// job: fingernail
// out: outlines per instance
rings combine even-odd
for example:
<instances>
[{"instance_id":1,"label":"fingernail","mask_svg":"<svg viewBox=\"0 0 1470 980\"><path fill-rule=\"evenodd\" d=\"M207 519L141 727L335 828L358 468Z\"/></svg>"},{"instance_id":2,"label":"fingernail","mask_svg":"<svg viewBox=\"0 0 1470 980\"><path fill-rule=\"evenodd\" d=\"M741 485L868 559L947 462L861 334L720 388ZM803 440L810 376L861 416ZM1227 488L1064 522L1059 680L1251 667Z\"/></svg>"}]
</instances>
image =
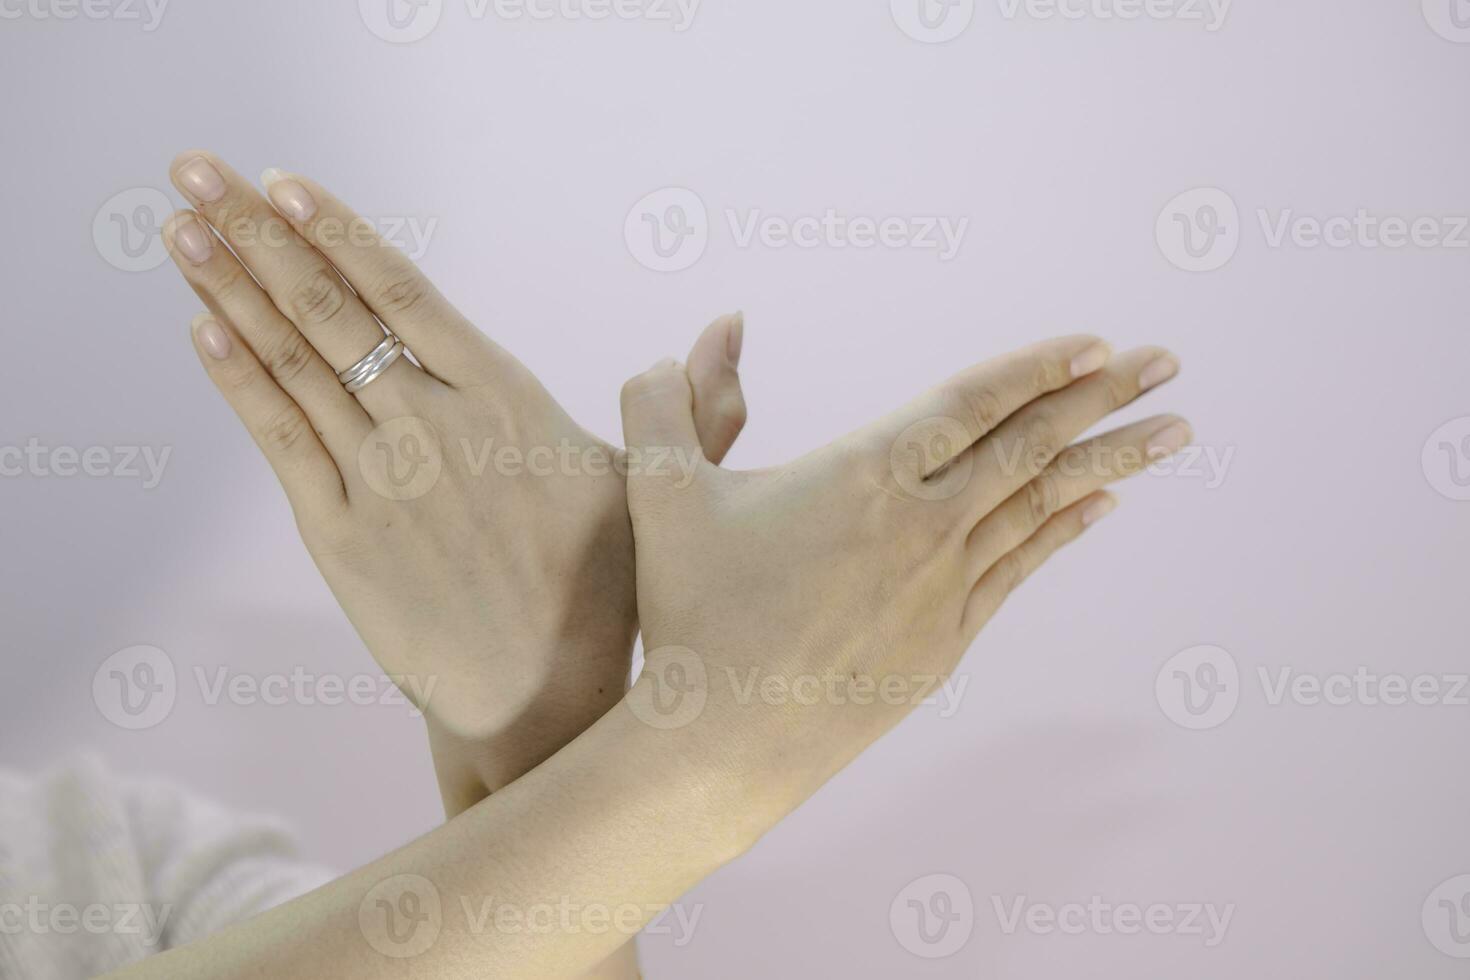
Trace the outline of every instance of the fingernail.
<instances>
[{"instance_id":1,"label":"fingernail","mask_svg":"<svg viewBox=\"0 0 1470 980\"><path fill-rule=\"evenodd\" d=\"M1192 437L1191 429L1186 423L1176 422L1159 431L1149 439L1146 448L1147 455L1152 459L1158 459L1174 455L1188 445Z\"/></svg>"},{"instance_id":2,"label":"fingernail","mask_svg":"<svg viewBox=\"0 0 1470 980\"><path fill-rule=\"evenodd\" d=\"M1138 383L1141 391L1147 391L1173 378L1179 371L1180 366L1178 360L1171 355L1164 355L1149 363L1140 374Z\"/></svg>"},{"instance_id":3,"label":"fingernail","mask_svg":"<svg viewBox=\"0 0 1470 980\"><path fill-rule=\"evenodd\" d=\"M727 358L729 365L733 368L738 368L743 347L744 316L743 311L739 311L733 315L727 335Z\"/></svg>"},{"instance_id":4,"label":"fingernail","mask_svg":"<svg viewBox=\"0 0 1470 980\"><path fill-rule=\"evenodd\" d=\"M174 228L174 244L181 254L192 264L201 265L211 257L213 248L212 236L197 217L190 216L178 221Z\"/></svg>"},{"instance_id":5,"label":"fingernail","mask_svg":"<svg viewBox=\"0 0 1470 980\"><path fill-rule=\"evenodd\" d=\"M202 158L195 158L179 169L177 178L184 191L200 202L209 203L219 200L225 194L225 183L217 169L208 161Z\"/></svg>"},{"instance_id":6,"label":"fingernail","mask_svg":"<svg viewBox=\"0 0 1470 980\"><path fill-rule=\"evenodd\" d=\"M229 356L232 347L229 335L217 321L208 314L199 314L192 320L192 327L199 344L209 356L216 360L224 360Z\"/></svg>"},{"instance_id":7,"label":"fingernail","mask_svg":"<svg viewBox=\"0 0 1470 980\"><path fill-rule=\"evenodd\" d=\"M1106 343L1099 343L1090 347L1081 354L1074 358L1071 364L1071 374L1074 379L1080 378L1098 371L1108 363L1111 355L1111 348Z\"/></svg>"},{"instance_id":8,"label":"fingernail","mask_svg":"<svg viewBox=\"0 0 1470 980\"><path fill-rule=\"evenodd\" d=\"M262 173L261 179L267 190L268 197L279 210L294 220L302 222L309 220L317 211L317 206L312 194L299 182L290 178L282 171L276 168L270 168Z\"/></svg>"},{"instance_id":9,"label":"fingernail","mask_svg":"<svg viewBox=\"0 0 1470 980\"><path fill-rule=\"evenodd\" d=\"M1088 505L1084 510L1082 516L1082 522L1084 527L1090 526L1101 520L1115 510L1118 503L1116 499L1110 496L1103 496Z\"/></svg>"}]
</instances>

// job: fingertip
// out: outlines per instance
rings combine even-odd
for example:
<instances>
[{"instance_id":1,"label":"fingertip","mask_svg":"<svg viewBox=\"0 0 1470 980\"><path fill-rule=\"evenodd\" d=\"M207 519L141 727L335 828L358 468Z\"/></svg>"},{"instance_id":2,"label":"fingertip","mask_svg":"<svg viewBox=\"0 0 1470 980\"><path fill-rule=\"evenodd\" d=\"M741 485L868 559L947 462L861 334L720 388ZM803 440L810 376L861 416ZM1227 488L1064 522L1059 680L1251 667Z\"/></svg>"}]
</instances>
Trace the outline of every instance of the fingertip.
<instances>
[{"instance_id":1,"label":"fingertip","mask_svg":"<svg viewBox=\"0 0 1470 980\"><path fill-rule=\"evenodd\" d=\"M228 358L232 350L233 346L229 333L212 314L203 312L194 316L191 321L191 332L198 349L214 361L222 361Z\"/></svg>"},{"instance_id":2,"label":"fingertip","mask_svg":"<svg viewBox=\"0 0 1470 980\"><path fill-rule=\"evenodd\" d=\"M729 317L727 328L725 349L727 362L732 369L738 369L743 350L744 322L744 313L742 309Z\"/></svg>"},{"instance_id":3,"label":"fingertip","mask_svg":"<svg viewBox=\"0 0 1470 980\"><path fill-rule=\"evenodd\" d=\"M1113 494L1105 491L1101 491L1091 496L1083 505L1081 515L1081 521L1083 529L1089 527L1105 518L1117 508L1119 501Z\"/></svg>"}]
</instances>

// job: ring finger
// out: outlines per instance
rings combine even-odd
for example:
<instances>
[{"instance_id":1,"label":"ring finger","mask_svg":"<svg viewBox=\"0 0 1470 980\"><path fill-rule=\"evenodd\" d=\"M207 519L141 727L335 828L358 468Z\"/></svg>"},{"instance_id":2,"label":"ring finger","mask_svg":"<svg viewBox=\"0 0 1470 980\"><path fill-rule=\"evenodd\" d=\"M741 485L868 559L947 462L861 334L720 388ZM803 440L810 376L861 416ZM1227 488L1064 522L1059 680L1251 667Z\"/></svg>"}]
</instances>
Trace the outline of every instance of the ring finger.
<instances>
[{"instance_id":1,"label":"ring finger","mask_svg":"<svg viewBox=\"0 0 1470 980\"><path fill-rule=\"evenodd\" d=\"M971 579L978 579L1000 559L1022 545L1056 515L1111 483L1136 475L1153 462L1181 451L1193 436L1188 424L1176 416L1160 416L1114 430L1082 443L1071 446L1050 463L1043 472L982 519L971 531L967 545Z\"/></svg>"}]
</instances>

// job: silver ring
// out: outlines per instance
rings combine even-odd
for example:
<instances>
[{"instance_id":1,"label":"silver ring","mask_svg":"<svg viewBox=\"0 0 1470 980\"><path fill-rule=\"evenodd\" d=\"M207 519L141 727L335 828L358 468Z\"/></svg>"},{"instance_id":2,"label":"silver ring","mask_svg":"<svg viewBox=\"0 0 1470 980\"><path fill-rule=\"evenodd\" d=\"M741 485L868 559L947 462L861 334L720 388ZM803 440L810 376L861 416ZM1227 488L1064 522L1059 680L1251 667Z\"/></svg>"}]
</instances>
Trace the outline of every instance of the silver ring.
<instances>
[{"instance_id":1,"label":"silver ring","mask_svg":"<svg viewBox=\"0 0 1470 980\"><path fill-rule=\"evenodd\" d=\"M351 382L387 354L398 340L392 333L386 333L381 342L367 355L354 365L339 373L339 381L345 385Z\"/></svg>"},{"instance_id":2,"label":"silver ring","mask_svg":"<svg viewBox=\"0 0 1470 980\"><path fill-rule=\"evenodd\" d=\"M393 337L394 344L377 360L372 363L362 372L350 381L344 384L345 390L349 393L356 393L385 373L402 354L405 348L402 342Z\"/></svg>"}]
</instances>

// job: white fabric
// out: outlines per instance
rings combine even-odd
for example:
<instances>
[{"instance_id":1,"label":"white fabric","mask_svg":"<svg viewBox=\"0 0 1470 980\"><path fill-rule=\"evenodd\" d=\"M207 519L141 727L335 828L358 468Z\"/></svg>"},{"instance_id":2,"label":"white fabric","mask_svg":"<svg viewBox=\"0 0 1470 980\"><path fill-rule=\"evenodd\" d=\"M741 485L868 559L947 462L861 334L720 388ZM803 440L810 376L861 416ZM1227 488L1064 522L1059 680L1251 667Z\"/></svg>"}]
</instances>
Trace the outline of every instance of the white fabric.
<instances>
[{"instance_id":1,"label":"white fabric","mask_svg":"<svg viewBox=\"0 0 1470 980\"><path fill-rule=\"evenodd\" d=\"M95 976L166 949L183 945L317 887L336 876L326 870L298 861L290 835L273 819L235 814L162 781L129 779L113 773L98 759L84 756L36 778L0 771L0 980L68 980Z\"/></svg>"}]
</instances>

